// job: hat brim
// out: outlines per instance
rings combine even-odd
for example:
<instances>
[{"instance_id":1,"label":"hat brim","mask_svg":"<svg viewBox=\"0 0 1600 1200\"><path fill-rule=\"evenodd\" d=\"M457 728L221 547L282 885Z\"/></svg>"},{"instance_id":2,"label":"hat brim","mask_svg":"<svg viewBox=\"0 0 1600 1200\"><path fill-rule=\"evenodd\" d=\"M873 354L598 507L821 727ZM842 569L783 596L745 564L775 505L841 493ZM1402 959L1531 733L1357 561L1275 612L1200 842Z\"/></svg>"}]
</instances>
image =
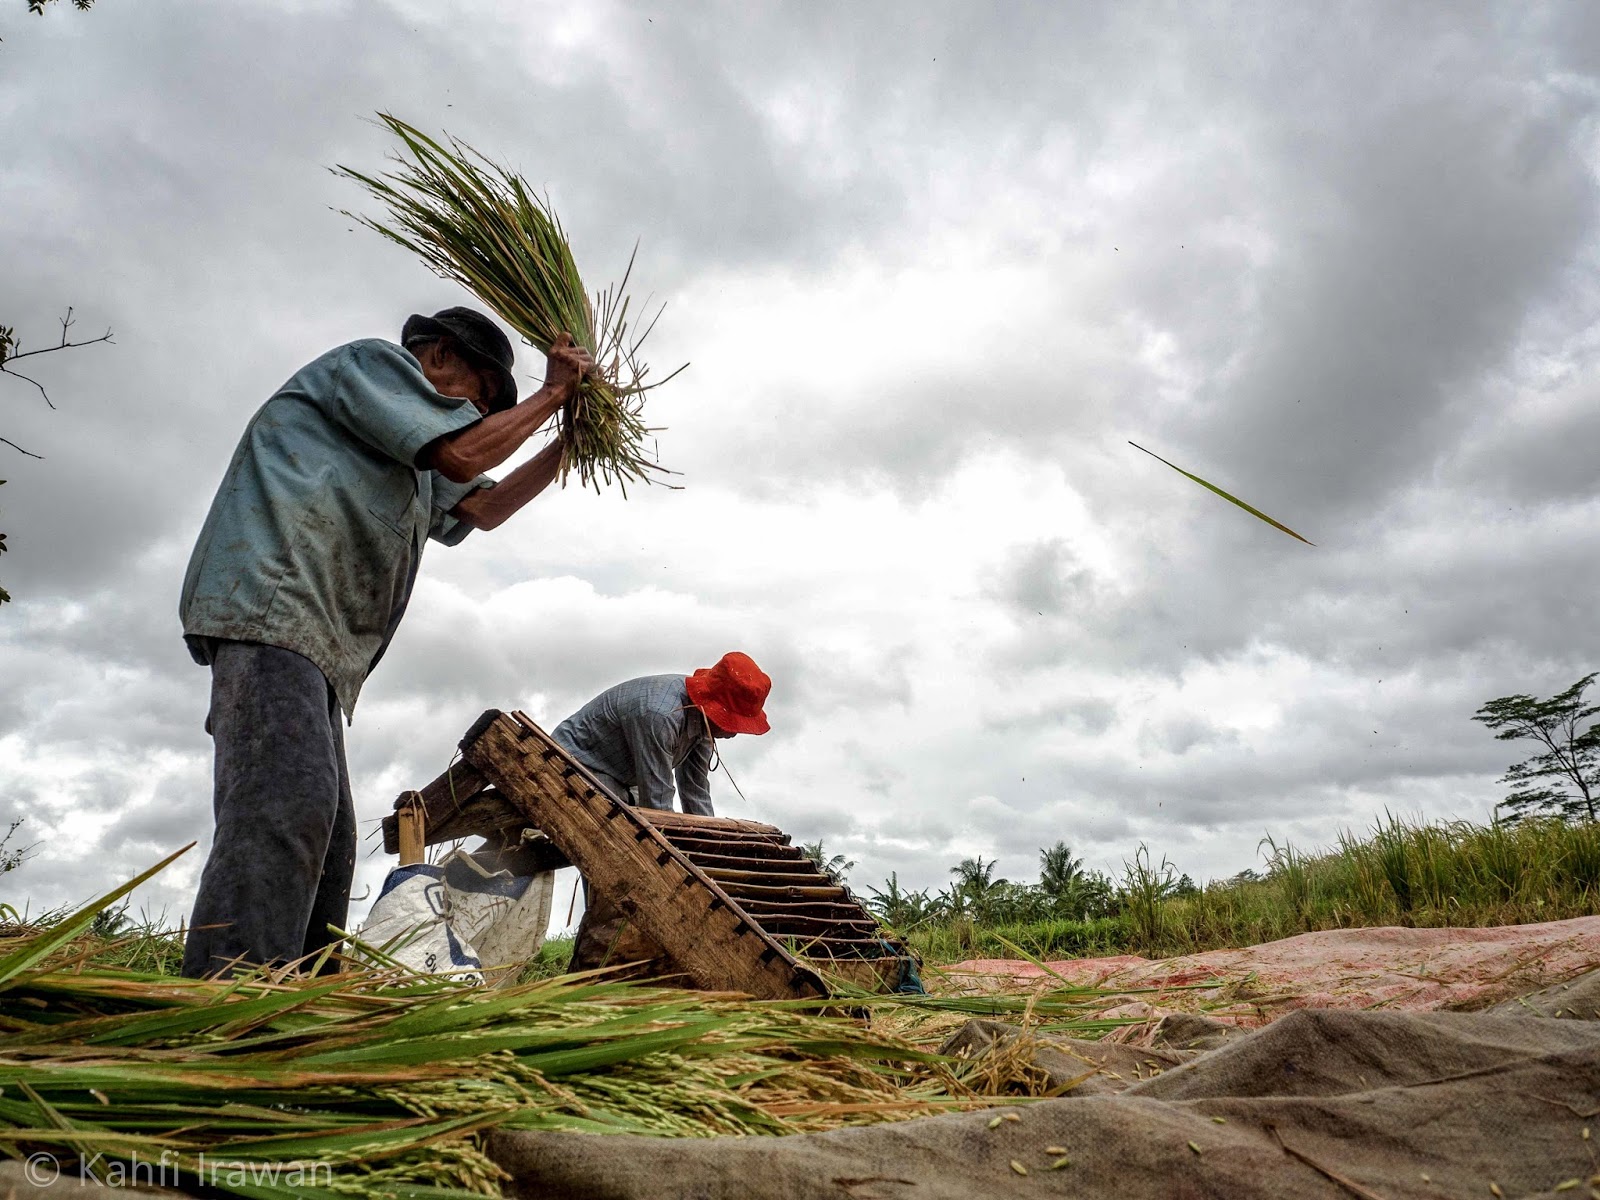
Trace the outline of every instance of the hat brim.
<instances>
[{"instance_id":1,"label":"hat brim","mask_svg":"<svg viewBox=\"0 0 1600 1200\"><path fill-rule=\"evenodd\" d=\"M517 402L517 385L513 374L501 363L471 346L460 331L432 317L412 313L402 328L402 344L416 337L450 337L473 365L489 370L497 377L499 393L489 404L490 413L497 413L514 408Z\"/></svg>"},{"instance_id":2,"label":"hat brim","mask_svg":"<svg viewBox=\"0 0 1600 1200\"><path fill-rule=\"evenodd\" d=\"M747 715L736 712L717 699L707 694L705 690L709 682L709 672L703 669L686 678L685 688L691 702L701 709L717 727L734 734L759 735L769 732L770 725L763 710L753 715Z\"/></svg>"}]
</instances>

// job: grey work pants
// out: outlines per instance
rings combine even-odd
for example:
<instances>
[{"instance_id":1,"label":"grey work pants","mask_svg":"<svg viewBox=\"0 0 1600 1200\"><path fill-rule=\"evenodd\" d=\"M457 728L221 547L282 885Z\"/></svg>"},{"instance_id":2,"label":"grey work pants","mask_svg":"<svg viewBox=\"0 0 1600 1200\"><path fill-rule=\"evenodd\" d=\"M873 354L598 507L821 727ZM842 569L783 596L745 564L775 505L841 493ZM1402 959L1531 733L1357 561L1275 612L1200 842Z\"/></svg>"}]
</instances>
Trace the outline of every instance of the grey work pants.
<instances>
[{"instance_id":1,"label":"grey work pants","mask_svg":"<svg viewBox=\"0 0 1600 1200\"><path fill-rule=\"evenodd\" d=\"M214 739L214 842L201 878L185 949L183 975L198 977L226 972L230 963L281 965L318 952L335 940L326 927L346 927L356 848L355 817L344 751L340 709L326 678L315 664L295 652L258 643L218 641L212 655L212 696L207 726Z\"/></svg>"}]
</instances>

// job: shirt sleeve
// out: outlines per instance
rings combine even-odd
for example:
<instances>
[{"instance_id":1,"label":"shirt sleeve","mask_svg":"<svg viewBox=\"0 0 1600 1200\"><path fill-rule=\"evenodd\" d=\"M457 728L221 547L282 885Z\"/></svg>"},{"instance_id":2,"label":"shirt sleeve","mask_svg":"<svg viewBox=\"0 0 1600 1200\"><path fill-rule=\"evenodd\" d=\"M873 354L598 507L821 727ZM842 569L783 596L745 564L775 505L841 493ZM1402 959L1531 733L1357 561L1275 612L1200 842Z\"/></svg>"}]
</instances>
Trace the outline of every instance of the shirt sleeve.
<instances>
[{"instance_id":1,"label":"shirt sleeve","mask_svg":"<svg viewBox=\"0 0 1600 1200\"><path fill-rule=\"evenodd\" d=\"M377 339L352 343L343 348L329 402L329 417L361 441L398 462L414 467L420 451L435 439L463 430L481 418L479 412L469 401L441 395L431 385L414 358L399 347Z\"/></svg>"},{"instance_id":2,"label":"shirt sleeve","mask_svg":"<svg viewBox=\"0 0 1600 1200\"><path fill-rule=\"evenodd\" d=\"M475 528L471 523L451 515L451 510L468 495L481 488L492 488L496 481L486 475L480 475L472 481L463 485L453 482L437 472L432 472L432 507L428 537L448 546L458 545Z\"/></svg>"},{"instance_id":3,"label":"shirt sleeve","mask_svg":"<svg viewBox=\"0 0 1600 1200\"><path fill-rule=\"evenodd\" d=\"M708 737L703 736L698 738L683 761L676 769L676 776L679 801L684 812L705 816L715 816L709 790L709 775L712 758L712 740Z\"/></svg>"},{"instance_id":4,"label":"shirt sleeve","mask_svg":"<svg viewBox=\"0 0 1600 1200\"><path fill-rule=\"evenodd\" d=\"M648 710L629 720L626 726L626 736L633 763L639 805L643 807L671 810L674 791L673 758L679 730L673 715Z\"/></svg>"}]
</instances>

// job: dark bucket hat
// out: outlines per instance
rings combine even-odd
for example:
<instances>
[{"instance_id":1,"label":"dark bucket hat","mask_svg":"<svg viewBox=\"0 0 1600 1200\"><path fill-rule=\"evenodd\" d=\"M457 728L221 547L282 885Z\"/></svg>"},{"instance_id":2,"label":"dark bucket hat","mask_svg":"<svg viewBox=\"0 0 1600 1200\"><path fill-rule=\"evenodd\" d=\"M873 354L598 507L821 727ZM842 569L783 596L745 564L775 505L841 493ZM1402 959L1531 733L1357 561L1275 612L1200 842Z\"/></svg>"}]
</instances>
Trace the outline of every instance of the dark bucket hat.
<instances>
[{"instance_id":1,"label":"dark bucket hat","mask_svg":"<svg viewBox=\"0 0 1600 1200\"><path fill-rule=\"evenodd\" d=\"M497 324L487 316L473 309L458 306L439 311L431 317L414 314L407 319L402 330L402 344L418 337L451 336L457 341L471 361L494 372L498 376L499 390L489 406L492 413L513 408L517 401L517 388L513 374L514 352L510 341Z\"/></svg>"}]
</instances>

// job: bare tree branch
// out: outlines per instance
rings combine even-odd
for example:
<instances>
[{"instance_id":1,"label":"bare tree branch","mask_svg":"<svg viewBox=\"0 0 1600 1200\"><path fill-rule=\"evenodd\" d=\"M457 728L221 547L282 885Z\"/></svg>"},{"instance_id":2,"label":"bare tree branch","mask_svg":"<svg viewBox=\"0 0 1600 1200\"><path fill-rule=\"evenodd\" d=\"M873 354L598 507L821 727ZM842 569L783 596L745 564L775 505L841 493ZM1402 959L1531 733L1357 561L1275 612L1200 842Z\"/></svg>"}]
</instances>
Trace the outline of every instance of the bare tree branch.
<instances>
[{"instance_id":1,"label":"bare tree branch","mask_svg":"<svg viewBox=\"0 0 1600 1200\"><path fill-rule=\"evenodd\" d=\"M61 336L58 344L31 351L20 351L21 342L10 327L0 326L0 374L6 374L30 384L38 389L49 408L56 409L44 385L36 379L12 369L12 365L19 359L105 342L111 342L113 334L109 328L102 336L82 341L72 341L70 331L74 323L71 306L61 321ZM25 455L38 459L43 457L27 450L8 439L0 437L0 441Z\"/></svg>"},{"instance_id":2,"label":"bare tree branch","mask_svg":"<svg viewBox=\"0 0 1600 1200\"><path fill-rule=\"evenodd\" d=\"M56 345L24 352L13 328L0 326L0 374L7 374L31 384L39 390L49 408L56 409L41 381L11 369L19 359L105 342L112 342L112 332L109 328L99 337L76 342L72 340L73 309L70 305L61 321L61 337ZM42 455L29 451L8 438L0 436L0 443L29 458L42 459ZM11 596L4 588L0 588L0 604L11 602ZM75 0L79 8L87 8L93 0ZM30 0L30 8L40 12L46 0L39 0L39 8ZM6 550L5 535L0 533L0 554Z\"/></svg>"},{"instance_id":3,"label":"bare tree branch","mask_svg":"<svg viewBox=\"0 0 1600 1200\"><path fill-rule=\"evenodd\" d=\"M0 326L0 374L8 374L29 383L38 388L46 403L51 409L55 408L43 384L37 380L12 369L12 364L21 359L99 343L112 341L113 331L109 329L101 336L81 341L70 341L70 329L76 323L72 317L73 309L69 306L65 317L61 319L62 330L59 342L55 345L28 351L20 351L21 342L10 327Z\"/></svg>"},{"instance_id":4,"label":"bare tree branch","mask_svg":"<svg viewBox=\"0 0 1600 1200\"><path fill-rule=\"evenodd\" d=\"M53 411L56 407L50 399L46 390L40 382L33 378L11 370L4 364L0 364L0 374L6 374L31 384L39 390L47 405Z\"/></svg>"}]
</instances>

